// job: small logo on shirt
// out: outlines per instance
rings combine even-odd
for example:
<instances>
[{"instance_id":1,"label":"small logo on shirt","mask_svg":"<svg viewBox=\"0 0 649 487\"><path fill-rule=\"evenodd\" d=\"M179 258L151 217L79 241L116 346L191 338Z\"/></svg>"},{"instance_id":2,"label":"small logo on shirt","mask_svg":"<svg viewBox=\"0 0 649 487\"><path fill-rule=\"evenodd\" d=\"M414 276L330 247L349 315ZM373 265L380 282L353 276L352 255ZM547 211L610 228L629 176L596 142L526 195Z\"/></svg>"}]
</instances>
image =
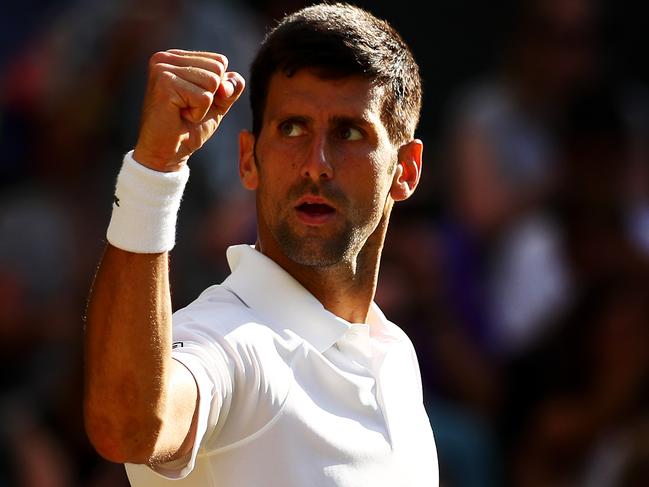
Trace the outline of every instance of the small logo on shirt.
<instances>
[{"instance_id":1,"label":"small logo on shirt","mask_svg":"<svg viewBox=\"0 0 649 487\"><path fill-rule=\"evenodd\" d=\"M184 343L181 341L177 341L179 342L173 342L172 346L172 350L173 349L179 348L184 346Z\"/></svg>"},{"instance_id":2,"label":"small logo on shirt","mask_svg":"<svg viewBox=\"0 0 649 487\"><path fill-rule=\"evenodd\" d=\"M119 197L118 199L117 195L114 195L114 204L118 207L120 206L119 201L120 203Z\"/></svg>"}]
</instances>

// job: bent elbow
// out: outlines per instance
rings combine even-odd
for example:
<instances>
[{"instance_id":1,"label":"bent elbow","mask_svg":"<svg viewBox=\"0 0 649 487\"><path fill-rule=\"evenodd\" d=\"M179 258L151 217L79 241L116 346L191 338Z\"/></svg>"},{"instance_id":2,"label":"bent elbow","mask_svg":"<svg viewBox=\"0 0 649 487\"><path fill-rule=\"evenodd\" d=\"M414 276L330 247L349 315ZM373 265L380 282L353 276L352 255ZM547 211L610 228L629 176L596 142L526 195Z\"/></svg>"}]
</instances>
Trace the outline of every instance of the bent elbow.
<instances>
[{"instance_id":1,"label":"bent elbow","mask_svg":"<svg viewBox=\"0 0 649 487\"><path fill-rule=\"evenodd\" d=\"M133 417L125 418L120 418L115 414L105 414L97 412L86 406L84 413L84 421L86 433L90 443L99 455L105 459L115 463L127 463L144 464L149 463L154 454L157 435L154 425L156 418L149 418L147 425Z\"/></svg>"}]
</instances>

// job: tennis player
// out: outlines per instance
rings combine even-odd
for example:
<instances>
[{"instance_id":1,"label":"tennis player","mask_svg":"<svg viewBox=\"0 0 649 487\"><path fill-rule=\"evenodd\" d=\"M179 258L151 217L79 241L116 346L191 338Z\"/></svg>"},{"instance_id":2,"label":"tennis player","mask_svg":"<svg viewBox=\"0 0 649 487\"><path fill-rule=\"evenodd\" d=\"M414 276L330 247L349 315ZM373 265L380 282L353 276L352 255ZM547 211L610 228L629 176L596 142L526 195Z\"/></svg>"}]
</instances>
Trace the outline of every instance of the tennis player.
<instances>
[{"instance_id":1,"label":"tennis player","mask_svg":"<svg viewBox=\"0 0 649 487\"><path fill-rule=\"evenodd\" d=\"M188 160L217 130L220 122L244 90L244 78L230 69L224 54L171 49L151 56L139 136L135 147L125 155L116 183L112 216L107 232L108 243L90 293L85 334L85 426L91 442L103 458L124 464L133 487L175 486L272 487L350 486L433 487L438 485L437 455L432 430L423 404L420 372L412 342L374 303L381 253L393 204L412 196L422 171L422 142L414 137L421 108L421 79L412 52L394 28L365 10L346 4L322 3L290 13L268 32L252 65L249 83L253 128L240 134L239 170L243 186L255 194L258 231L256 242L238 243L226 251L231 273L222 283L211 286L186 307L172 313L168 268L169 253L175 244L176 216L190 171Z\"/></svg>"}]
</instances>

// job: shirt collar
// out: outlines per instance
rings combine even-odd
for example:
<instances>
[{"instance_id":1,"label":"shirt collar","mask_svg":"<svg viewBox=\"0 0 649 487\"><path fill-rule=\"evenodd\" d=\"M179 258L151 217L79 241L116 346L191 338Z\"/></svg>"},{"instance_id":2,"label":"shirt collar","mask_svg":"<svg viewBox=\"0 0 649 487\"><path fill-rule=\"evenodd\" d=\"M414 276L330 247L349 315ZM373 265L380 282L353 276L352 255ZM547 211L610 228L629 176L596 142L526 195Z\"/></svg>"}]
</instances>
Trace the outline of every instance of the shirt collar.
<instances>
[{"instance_id":1,"label":"shirt collar","mask_svg":"<svg viewBox=\"0 0 649 487\"><path fill-rule=\"evenodd\" d=\"M231 271L230 275L222 284L236 294L244 303L268 320L265 324L278 331L290 330L304 339L322 353L342 337L351 327L350 323L325 309L321 303L295 279L275 262L249 244L230 246L227 250L227 258Z\"/></svg>"}]
</instances>

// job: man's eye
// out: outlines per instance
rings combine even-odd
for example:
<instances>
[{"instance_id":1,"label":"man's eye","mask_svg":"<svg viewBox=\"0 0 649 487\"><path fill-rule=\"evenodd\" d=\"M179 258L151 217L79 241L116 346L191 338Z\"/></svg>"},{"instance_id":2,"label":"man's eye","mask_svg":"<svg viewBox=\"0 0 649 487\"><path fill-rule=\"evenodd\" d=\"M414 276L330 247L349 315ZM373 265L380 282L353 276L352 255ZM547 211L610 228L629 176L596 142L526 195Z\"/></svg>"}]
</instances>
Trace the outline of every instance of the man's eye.
<instances>
[{"instance_id":1,"label":"man's eye","mask_svg":"<svg viewBox=\"0 0 649 487\"><path fill-rule=\"evenodd\" d=\"M341 127L339 134L342 139L350 141L354 141L362 139L363 133L359 129L352 127Z\"/></svg>"},{"instance_id":2,"label":"man's eye","mask_svg":"<svg viewBox=\"0 0 649 487\"><path fill-rule=\"evenodd\" d=\"M294 137L302 135L304 131L303 127L299 124L291 121L282 122L279 127L280 132L285 136L290 137Z\"/></svg>"}]
</instances>

